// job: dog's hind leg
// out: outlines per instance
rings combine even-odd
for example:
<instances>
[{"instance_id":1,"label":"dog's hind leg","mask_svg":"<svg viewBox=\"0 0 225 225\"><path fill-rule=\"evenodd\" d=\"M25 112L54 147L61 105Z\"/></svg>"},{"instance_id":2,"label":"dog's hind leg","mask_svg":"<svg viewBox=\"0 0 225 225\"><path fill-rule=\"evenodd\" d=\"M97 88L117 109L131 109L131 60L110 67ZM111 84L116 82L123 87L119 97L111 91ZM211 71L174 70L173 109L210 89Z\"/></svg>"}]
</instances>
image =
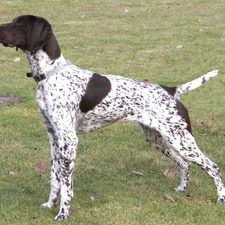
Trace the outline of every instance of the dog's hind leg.
<instances>
[{"instance_id":1,"label":"dog's hind leg","mask_svg":"<svg viewBox=\"0 0 225 225\"><path fill-rule=\"evenodd\" d=\"M168 146L163 142L165 142L160 133L155 130L149 128L145 126L140 124L143 134L147 142L153 147L159 150L164 154L171 159L177 164L180 169L180 185L177 187L173 189L176 191L183 191L187 188L189 177L189 171L190 163L175 152L174 152L172 148L168 148Z\"/></svg>"},{"instance_id":2,"label":"dog's hind leg","mask_svg":"<svg viewBox=\"0 0 225 225\"><path fill-rule=\"evenodd\" d=\"M198 147L196 143L194 138L188 130L181 126L178 126L175 124L170 123L169 125L168 123L164 125L162 123L160 129L160 133L164 139L168 146L168 148L172 148L175 152L187 161L194 163L201 167L214 181L215 185L217 189L218 198L217 202L225 202L225 188L223 183L221 174L218 166L212 161L204 155Z\"/></svg>"}]
</instances>

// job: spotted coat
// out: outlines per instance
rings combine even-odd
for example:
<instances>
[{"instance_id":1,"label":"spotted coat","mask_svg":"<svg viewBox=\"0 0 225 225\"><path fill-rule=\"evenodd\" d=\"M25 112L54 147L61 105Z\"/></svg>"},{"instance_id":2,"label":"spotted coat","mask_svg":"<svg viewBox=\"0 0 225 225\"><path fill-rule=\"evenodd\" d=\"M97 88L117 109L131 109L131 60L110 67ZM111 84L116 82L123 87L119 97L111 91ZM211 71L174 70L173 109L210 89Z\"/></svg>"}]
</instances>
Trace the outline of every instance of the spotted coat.
<instances>
[{"instance_id":1,"label":"spotted coat","mask_svg":"<svg viewBox=\"0 0 225 225\"><path fill-rule=\"evenodd\" d=\"M218 198L217 202L225 202L225 189L218 166L203 154L198 147L192 134L190 121L187 110L178 99L181 94L200 86L212 77L216 76L218 71L212 71L195 80L176 87L168 87L164 86L113 75L101 75L75 66L64 58L59 47L50 25L44 18L28 15L16 17L11 23L0 25L0 41L3 45L22 49L25 53L30 64L31 73L26 74L36 80L36 101L38 105L40 115L45 125L49 137L51 157L50 193L48 201L41 206L50 208L56 205L60 194L60 208L55 220L61 220L69 218L70 204L73 195L73 178L74 166L78 141L77 133L87 133L122 119L134 121L139 124L147 142L170 158L179 166L181 173L179 186L174 189L182 192L188 185L190 162L194 163L200 166L214 181L217 190Z\"/></svg>"}]
</instances>

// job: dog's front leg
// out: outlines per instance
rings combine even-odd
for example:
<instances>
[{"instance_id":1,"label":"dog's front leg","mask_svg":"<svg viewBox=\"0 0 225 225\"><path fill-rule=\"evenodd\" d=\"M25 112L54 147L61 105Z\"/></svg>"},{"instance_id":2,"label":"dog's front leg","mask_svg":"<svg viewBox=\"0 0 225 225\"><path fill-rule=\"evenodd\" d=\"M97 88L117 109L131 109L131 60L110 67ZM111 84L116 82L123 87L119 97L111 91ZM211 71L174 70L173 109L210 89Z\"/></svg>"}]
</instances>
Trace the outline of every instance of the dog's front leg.
<instances>
[{"instance_id":1,"label":"dog's front leg","mask_svg":"<svg viewBox=\"0 0 225 225\"><path fill-rule=\"evenodd\" d=\"M42 107L39 107L39 113L44 124L46 128L48 134L50 147L51 161L50 183L50 191L49 200L45 203L42 204L42 207L49 208L56 206L60 189L60 174L59 167L60 169L59 160L59 151L58 140L57 135L54 128L49 120L46 116L45 111L40 108Z\"/></svg>"},{"instance_id":2,"label":"dog's front leg","mask_svg":"<svg viewBox=\"0 0 225 225\"><path fill-rule=\"evenodd\" d=\"M48 202L45 203L41 206L50 208L56 205L59 193L61 198L60 201L60 209L58 214L55 218L55 220L59 220L68 219L70 212L70 203L73 196L73 176L76 151L78 140L76 133L76 123L75 119L76 115L74 102L69 102L67 98L62 94L59 100L52 95L52 86L49 87L47 82L45 85L37 87L36 100L38 104L41 117L46 126L50 142L51 154L51 187L50 194Z\"/></svg>"},{"instance_id":3,"label":"dog's front leg","mask_svg":"<svg viewBox=\"0 0 225 225\"><path fill-rule=\"evenodd\" d=\"M78 139L76 135L75 131L69 133L69 129L65 129L63 135L59 135L59 142L58 140L59 146L59 161L60 169L59 167L60 175L60 196L61 196L59 213L58 214L55 218L55 220L62 220L67 219L69 218L70 210L70 203L73 197L73 176L75 160L77 144L78 144Z\"/></svg>"},{"instance_id":4,"label":"dog's front leg","mask_svg":"<svg viewBox=\"0 0 225 225\"><path fill-rule=\"evenodd\" d=\"M53 128L50 123L45 122L46 128L48 132L50 147L51 161L50 180L50 191L49 198L48 202L42 204L42 207L49 208L56 206L58 200L58 196L60 191L60 158L58 142L57 137Z\"/></svg>"}]
</instances>

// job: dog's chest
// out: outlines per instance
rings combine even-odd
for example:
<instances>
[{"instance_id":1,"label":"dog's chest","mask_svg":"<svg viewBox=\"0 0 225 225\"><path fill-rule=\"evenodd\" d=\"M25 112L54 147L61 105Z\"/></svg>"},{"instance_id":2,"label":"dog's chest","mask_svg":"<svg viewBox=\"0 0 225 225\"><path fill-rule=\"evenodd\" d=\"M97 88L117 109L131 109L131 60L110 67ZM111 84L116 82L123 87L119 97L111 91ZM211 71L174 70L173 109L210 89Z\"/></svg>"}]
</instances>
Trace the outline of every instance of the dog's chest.
<instances>
[{"instance_id":1,"label":"dog's chest","mask_svg":"<svg viewBox=\"0 0 225 225\"><path fill-rule=\"evenodd\" d=\"M49 118L54 111L59 111L65 109L68 111L76 110L79 106L80 101L85 92L86 86L87 88L88 78L82 78L73 74L72 78L70 72L64 73L62 74L58 73L38 83L36 89L36 101L38 105L40 110L45 114L45 116Z\"/></svg>"}]
</instances>

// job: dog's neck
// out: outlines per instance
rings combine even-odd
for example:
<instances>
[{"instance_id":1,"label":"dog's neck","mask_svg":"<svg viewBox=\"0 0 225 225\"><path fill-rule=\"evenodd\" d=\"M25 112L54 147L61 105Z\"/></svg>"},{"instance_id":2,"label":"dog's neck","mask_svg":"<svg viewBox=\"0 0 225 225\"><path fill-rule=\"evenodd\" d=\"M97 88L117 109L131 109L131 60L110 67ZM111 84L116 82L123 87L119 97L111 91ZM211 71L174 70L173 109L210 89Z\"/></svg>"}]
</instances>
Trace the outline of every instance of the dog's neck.
<instances>
[{"instance_id":1,"label":"dog's neck","mask_svg":"<svg viewBox=\"0 0 225 225\"><path fill-rule=\"evenodd\" d=\"M51 59L47 53L42 49L40 49L35 52L24 51L29 62L32 74L33 77L38 76L42 74L45 74L51 70L52 70L66 63L66 61L63 55L61 54L60 53L60 57L56 59Z\"/></svg>"},{"instance_id":2,"label":"dog's neck","mask_svg":"<svg viewBox=\"0 0 225 225\"><path fill-rule=\"evenodd\" d=\"M32 76L33 77L37 77L50 71L66 63L66 61L63 55L62 54L57 41L53 33L51 37L48 41L43 47L37 50L32 52L30 51L24 50L25 53L30 65Z\"/></svg>"}]
</instances>

